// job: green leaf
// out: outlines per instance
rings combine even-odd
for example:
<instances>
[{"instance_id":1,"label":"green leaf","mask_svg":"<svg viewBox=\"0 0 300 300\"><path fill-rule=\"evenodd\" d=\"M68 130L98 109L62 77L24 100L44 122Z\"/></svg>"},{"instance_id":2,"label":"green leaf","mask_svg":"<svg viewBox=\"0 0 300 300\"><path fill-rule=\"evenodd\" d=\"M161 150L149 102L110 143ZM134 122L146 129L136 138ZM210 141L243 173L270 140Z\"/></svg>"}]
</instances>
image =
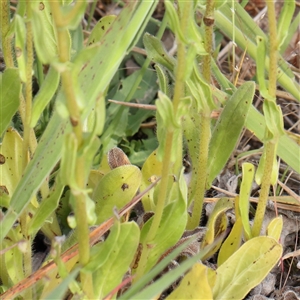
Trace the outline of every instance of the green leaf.
<instances>
[{"instance_id":1,"label":"green leaf","mask_svg":"<svg viewBox=\"0 0 300 300\"><path fill-rule=\"evenodd\" d=\"M155 104L157 108L157 114L159 114L161 119L162 123L161 125L165 128L172 130L179 128L180 128L180 120L178 120L174 114L174 111L172 102L166 95L159 91L158 94L159 98L156 102Z\"/></svg>"},{"instance_id":2,"label":"green leaf","mask_svg":"<svg viewBox=\"0 0 300 300\"><path fill-rule=\"evenodd\" d=\"M33 1L31 2L32 14L32 19L31 17L33 34L35 49L39 58L43 64L47 64L52 63L58 58L57 39L55 29L53 25L53 20L49 2L47 1L39 2Z\"/></svg>"},{"instance_id":3,"label":"green leaf","mask_svg":"<svg viewBox=\"0 0 300 300\"><path fill-rule=\"evenodd\" d=\"M251 17L239 3L235 3L234 9L235 15L235 20L242 20L242 22L237 22L233 23L231 2L229 0L227 3L215 11L215 25L231 39L235 38L235 41L239 47L244 50L255 60L257 51L256 38L258 36L264 37L267 42L267 37L263 31L256 24ZM277 79L279 84L287 91L300 101L299 89L299 85L296 81L294 76L288 66L281 57L282 61L277 70ZM269 58L267 55L264 61L265 70L269 72ZM205 6L199 6L201 12L205 13Z\"/></svg>"},{"instance_id":4,"label":"green leaf","mask_svg":"<svg viewBox=\"0 0 300 300\"><path fill-rule=\"evenodd\" d=\"M159 142L159 146L157 150L157 156L160 161L162 161L164 156L166 144L166 135L172 132L173 136L173 145L178 145L178 141L180 141L181 128L180 125L181 124L180 119L178 119L176 115L175 117L173 105L170 99L166 95L159 91L158 94L160 99L156 101L157 113L156 112L157 124L157 137ZM178 159L177 152L178 154L179 147L173 147L171 154L171 162L175 162L176 159Z\"/></svg>"},{"instance_id":5,"label":"green leaf","mask_svg":"<svg viewBox=\"0 0 300 300\"><path fill-rule=\"evenodd\" d=\"M191 112L182 118L183 130L184 137L186 141L188 148L189 154L191 161L192 170L191 171L191 181L188 185L188 197L189 205L193 199L197 182L197 178L198 178L197 174L198 170L196 166L197 166L199 160L200 132L199 126L201 117L196 108L192 106Z\"/></svg>"},{"instance_id":6,"label":"green leaf","mask_svg":"<svg viewBox=\"0 0 300 300\"><path fill-rule=\"evenodd\" d=\"M289 0L291 1L285 1L283 2L283 6L280 11L280 14L279 19L277 25L277 38L279 45L278 43L279 50L282 44L283 45L287 36L288 36L289 29L291 22L293 16L295 11L295 1L293 0Z\"/></svg>"},{"instance_id":7,"label":"green leaf","mask_svg":"<svg viewBox=\"0 0 300 300\"><path fill-rule=\"evenodd\" d=\"M132 46L132 42L139 33L145 19L155 8L156 1L131 2L127 5L123 9L112 26L111 31L106 34L99 43L82 51L85 61L79 59L79 74L77 71L77 81L85 100L85 113L82 114L83 121L93 108L96 100L100 94L104 92L119 66L126 53L128 48ZM45 179L49 174L60 158L65 133L69 132L71 128L68 119L61 118L55 111L40 141L33 158L29 164L15 192L12 196L11 205L1 222L0 241L2 241L23 209L37 191ZM57 101L63 102L64 100L62 93L59 93ZM42 23L38 21L37 25L40 30L44 30ZM47 33L41 32L41 36L47 36ZM90 52L94 55L89 56ZM74 69L76 64L74 60ZM122 35L122 39L118 38ZM41 44L41 40L37 41Z\"/></svg>"},{"instance_id":8,"label":"green leaf","mask_svg":"<svg viewBox=\"0 0 300 300\"><path fill-rule=\"evenodd\" d=\"M286 134L280 136L278 145L277 154L280 158L284 160L287 164L297 172L300 173L300 162L298 152L299 154L300 149L299 145ZM245 125L247 129L254 133L256 137L263 141L266 128L266 124L264 116L260 113L252 105L249 110ZM221 103L225 103L228 96L229 95L217 89L213 88L213 92L214 96L218 98ZM220 72L218 76L223 76ZM236 90L233 86L232 91Z\"/></svg>"},{"instance_id":9,"label":"green leaf","mask_svg":"<svg viewBox=\"0 0 300 300\"><path fill-rule=\"evenodd\" d=\"M36 125L43 111L54 95L57 90L59 83L60 78L60 74L52 67L51 66L44 81L42 85L39 90L38 94L34 97L34 103L32 108L32 112L30 126L33 127Z\"/></svg>"},{"instance_id":10,"label":"green leaf","mask_svg":"<svg viewBox=\"0 0 300 300\"><path fill-rule=\"evenodd\" d=\"M226 104L213 131L209 149L208 170L207 187L210 187L212 182L225 165L236 145L239 138L247 117L248 111L251 106L254 94L255 88L254 82L247 82L240 87L230 98L226 103Z\"/></svg>"},{"instance_id":11,"label":"green leaf","mask_svg":"<svg viewBox=\"0 0 300 300\"><path fill-rule=\"evenodd\" d=\"M178 152L181 148L178 143L182 144L181 143L181 123L182 117L188 113L189 108L191 104L191 98L189 97L182 98L179 103L177 111L175 116L173 104L172 102L166 95L159 91L158 94L159 98L156 102L157 112L157 122L158 126L157 131L157 137L159 141L159 146L157 152L159 161L160 160L161 162L164 156L164 152L166 141L166 134L172 132L173 136L173 145L178 145L172 148L171 157L171 162L175 162L182 155L178 156Z\"/></svg>"},{"instance_id":12,"label":"green leaf","mask_svg":"<svg viewBox=\"0 0 300 300\"><path fill-rule=\"evenodd\" d=\"M140 186L141 180L141 173L138 167L131 165L124 165L116 168L107 174L101 179L93 193L92 197L96 203L97 225L103 222L112 216L114 207L118 209L122 208L126 204L132 200L138 190Z\"/></svg>"},{"instance_id":13,"label":"green leaf","mask_svg":"<svg viewBox=\"0 0 300 300\"><path fill-rule=\"evenodd\" d=\"M165 67L171 72L173 72L176 61L173 57L169 55L167 51L165 49L161 41L157 38L147 33L145 33L143 40L145 48L146 48L148 56L155 62L160 64Z\"/></svg>"},{"instance_id":14,"label":"green leaf","mask_svg":"<svg viewBox=\"0 0 300 300\"><path fill-rule=\"evenodd\" d=\"M72 6L72 1L69 1L68 5L61 6L62 16L66 24L66 28L74 30L82 20L83 17L88 3L84 1L80 2L76 2L76 4Z\"/></svg>"},{"instance_id":15,"label":"green leaf","mask_svg":"<svg viewBox=\"0 0 300 300\"><path fill-rule=\"evenodd\" d=\"M75 187L76 185L75 172L75 168L77 152L78 142L77 144L77 139L74 132L72 132L66 135L64 145L62 149L62 155L60 169L60 177L61 181L64 185L68 185L71 187Z\"/></svg>"},{"instance_id":16,"label":"green leaf","mask_svg":"<svg viewBox=\"0 0 300 300\"><path fill-rule=\"evenodd\" d=\"M103 262L101 260L101 256L98 256L98 262L100 266L93 274L93 279L95 296L97 299L101 299L114 289L117 285L121 283L123 278L125 274L128 270L131 263L133 259L139 243L139 239L140 231L138 225L134 222L128 222L130 223L116 224L111 230L111 235L113 231L117 229L118 233L114 240L110 240L112 248L109 252L107 259ZM104 251L102 251L102 255L106 256L105 255Z\"/></svg>"},{"instance_id":17,"label":"green leaf","mask_svg":"<svg viewBox=\"0 0 300 300\"><path fill-rule=\"evenodd\" d=\"M260 36L257 36L256 41L257 39L257 51L256 55L257 75L257 80L259 85L259 89L261 94L264 98L266 98L270 97L266 84L265 73L265 68L264 63L266 55L266 42L264 38Z\"/></svg>"},{"instance_id":18,"label":"green leaf","mask_svg":"<svg viewBox=\"0 0 300 300\"><path fill-rule=\"evenodd\" d=\"M15 48L16 58L18 63L18 67L20 79L24 82L26 82L26 32L26 28L25 23L23 18L17 14L15 14Z\"/></svg>"},{"instance_id":19,"label":"green leaf","mask_svg":"<svg viewBox=\"0 0 300 300\"><path fill-rule=\"evenodd\" d=\"M246 296L248 292L262 281L276 264L282 255L282 246L272 238L268 237L257 237L248 241L230 257L217 269L217 275L216 282L213 288L213 299L219 300L220 299L242 299Z\"/></svg>"},{"instance_id":20,"label":"green leaf","mask_svg":"<svg viewBox=\"0 0 300 300\"><path fill-rule=\"evenodd\" d=\"M154 182L157 178L161 176L162 170L162 162L157 159L157 150L154 150L148 157L144 163L142 169L142 179L141 190L143 190L152 182ZM145 211L153 211L155 210L154 197L154 190L156 189L151 189L142 199L143 206Z\"/></svg>"},{"instance_id":21,"label":"green leaf","mask_svg":"<svg viewBox=\"0 0 300 300\"><path fill-rule=\"evenodd\" d=\"M144 286L153 278L164 269L170 260L176 258L185 247L185 243L181 245L165 258L139 281L134 285L130 288L131 289L119 298L122 299L153 299L164 290L170 286L170 285L195 264L198 260L202 260L203 257L215 247L217 243L219 243L221 239L217 240L213 244L208 246L204 249L200 250L198 254L186 260L179 266L157 280L153 284L149 285L140 291L140 289ZM189 244L189 241L186 243Z\"/></svg>"},{"instance_id":22,"label":"green leaf","mask_svg":"<svg viewBox=\"0 0 300 300\"><path fill-rule=\"evenodd\" d=\"M46 221L46 220L54 211L58 206L60 198L62 194L64 187L65 186L61 184L59 180L56 183L56 185L48 196L44 199L42 201L35 214L31 220L29 224L28 234L32 234L37 232L42 226Z\"/></svg>"},{"instance_id":23,"label":"green leaf","mask_svg":"<svg viewBox=\"0 0 300 300\"><path fill-rule=\"evenodd\" d=\"M188 88L189 86L190 91L194 97L194 99L197 104L197 112L201 111L201 110L206 112L212 110L216 108L216 105L212 97L212 90L209 84L207 84L200 74L200 72L196 62L194 62L194 66L192 74L190 79L186 81Z\"/></svg>"},{"instance_id":24,"label":"green leaf","mask_svg":"<svg viewBox=\"0 0 300 300\"><path fill-rule=\"evenodd\" d=\"M165 0L166 11L168 18L171 30L173 31L181 42L185 44L188 44L188 40L187 40L185 35L183 34L178 15L176 11L173 3L170 2L172 1L167 0L166 2Z\"/></svg>"},{"instance_id":25,"label":"green leaf","mask_svg":"<svg viewBox=\"0 0 300 300\"><path fill-rule=\"evenodd\" d=\"M283 117L281 109L279 105L278 104L277 106L275 101L270 101L267 97L264 101L263 105L263 109L265 117L266 124L268 131L269 132L265 134L265 141L272 139L273 140L278 141L279 137L285 134L284 130Z\"/></svg>"},{"instance_id":26,"label":"green leaf","mask_svg":"<svg viewBox=\"0 0 300 300\"><path fill-rule=\"evenodd\" d=\"M162 66L158 64L155 64L155 68L158 80L159 85L159 89L170 98L171 97L169 83L169 78L168 73L167 73L165 68Z\"/></svg>"},{"instance_id":27,"label":"green leaf","mask_svg":"<svg viewBox=\"0 0 300 300\"><path fill-rule=\"evenodd\" d=\"M4 218L1 222L2 229L0 232L0 240L2 240L14 223L20 213L35 195L39 188L56 164L60 157L63 144L63 139L61 138L64 133L70 130L70 125L67 126L68 123L63 121L57 114L54 114L51 121L53 125L51 126L47 126L43 136L39 142L39 145L36 150L33 158L27 166L25 173L18 183L18 184L12 196L9 209L6 212Z\"/></svg>"},{"instance_id":28,"label":"green leaf","mask_svg":"<svg viewBox=\"0 0 300 300\"><path fill-rule=\"evenodd\" d=\"M175 244L183 234L186 224L187 220L186 203L186 194L184 191L183 186L187 186L184 180L183 174L180 175L179 182L174 182L172 189L173 189L172 198L170 199L170 203L164 209L161 222L154 239L151 243L151 250L147 259L145 268L145 272L149 271L155 264L164 252ZM153 217L146 222L142 229L141 236L141 241L140 241L143 245L143 247L149 247L149 243L146 244L146 239L150 228L152 223Z\"/></svg>"},{"instance_id":29,"label":"green leaf","mask_svg":"<svg viewBox=\"0 0 300 300\"><path fill-rule=\"evenodd\" d=\"M297 32L300 21L300 14L297 14L293 20L289 27L289 30L287 31L287 35L283 44L281 44L279 51L282 56L285 52L290 43L291 43L292 39L293 38L295 33Z\"/></svg>"},{"instance_id":30,"label":"green leaf","mask_svg":"<svg viewBox=\"0 0 300 300\"><path fill-rule=\"evenodd\" d=\"M94 27L88 39L87 44L88 45L94 44L96 42L100 40L105 33L116 18L116 16L114 15L108 15L101 18Z\"/></svg>"},{"instance_id":31,"label":"green leaf","mask_svg":"<svg viewBox=\"0 0 300 300\"><path fill-rule=\"evenodd\" d=\"M251 163L243 163L242 168L242 173L243 173L241 186L240 189L239 202L238 200L239 206L239 210L243 226L245 233L247 239L250 239L252 237L250 225L249 220L249 200L254 176L255 168Z\"/></svg>"},{"instance_id":32,"label":"green leaf","mask_svg":"<svg viewBox=\"0 0 300 300\"><path fill-rule=\"evenodd\" d=\"M2 135L9 125L12 118L16 112L19 106L19 99L21 88L21 82L19 76L18 70L16 69L7 68L4 72L0 74L0 91L1 89L0 98L0 137Z\"/></svg>"}]
</instances>

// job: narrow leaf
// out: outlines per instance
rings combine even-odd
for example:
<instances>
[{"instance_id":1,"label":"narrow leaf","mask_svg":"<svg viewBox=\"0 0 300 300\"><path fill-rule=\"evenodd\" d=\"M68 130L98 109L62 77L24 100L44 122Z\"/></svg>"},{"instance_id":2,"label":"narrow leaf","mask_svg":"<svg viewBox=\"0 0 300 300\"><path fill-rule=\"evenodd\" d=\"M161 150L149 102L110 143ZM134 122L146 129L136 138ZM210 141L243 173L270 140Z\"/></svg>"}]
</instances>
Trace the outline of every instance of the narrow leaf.
<instances>
[{"instance_id":1,"label":"narrow leaf","mask_svg":"<svg viewBox=\"0 0 300 300\"><path fill-rule=\"evenodd\" d=\"M283 227L283 221L282 216L280 216L273 219L272 219L267 228L267 233L266 231L267 236L273 237L275 240L279 240Z\"/></svg>"},{"instance_id":2,"label":"narrow leaf","mask_svg":"<svg viewBox=\"0 0 300 300\"><path fill-rule=\"evenodd\" d=\"M249 163L244 163L242 166L243 177L240 190L239 203L239 210L243 226L247 239L250 239L252 235L249 220L249 199L253 181L255 169L254 165L253 165Z\"/></svg>"},{"instance_id":3,"label":"narrow leaf","mask_svg":"<svg viewBox=\"0 0 300 300\"><path fill-rule=\"evenodd\" d=\"M233 151L237 143L246 120L247 115L253 99L255 88L254 82L247 82L240 87L230 98L226 103L225 107L213 131L209 150L208 169L207 187L209 187L214 179L220 172L226 163Z\"/></svg>"},{"instance_id":4,"label":"narrow leaf","mask_svg":"<svg viewBox=\"0 0 300 300\"><path fill-rule=\"evenodd\" d=\"M21 89L21 83L17 69L13 69L7 68L4 73L0 73L0 91L1 89L0 98L0 137L2 135L9 125L13 116L16 112L19 106L19 96Z\"/></svg>"},{"instance_id":5,"label":"narrow leaf","mask_svg":"<svg viewBox=\"0 0 300 300\"><path fill-rule=\"evenodd\" d=\"M223 243L220 249L218 256L218 266L222 265L230 256L239 249L242 241L243 233L243 229L241 217L239 217L235 222L232 229L230 233L226 239Z\"/></svg>"}]
</instances>

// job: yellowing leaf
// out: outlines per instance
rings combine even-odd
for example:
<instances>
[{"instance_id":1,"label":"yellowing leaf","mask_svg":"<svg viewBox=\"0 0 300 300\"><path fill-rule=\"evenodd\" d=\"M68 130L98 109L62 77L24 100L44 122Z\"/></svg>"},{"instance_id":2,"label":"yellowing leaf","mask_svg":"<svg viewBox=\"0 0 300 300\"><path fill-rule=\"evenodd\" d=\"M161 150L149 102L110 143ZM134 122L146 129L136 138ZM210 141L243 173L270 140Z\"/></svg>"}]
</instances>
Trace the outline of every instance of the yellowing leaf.
<instances>
[{"instance_id":1,"label":"yellowing leaf","mask_svg":"<svg viewBox=\"0 0 300 300\"><path fill-rule=\"evenodd\" d=\"M261 282L268 274L272 268L276 265L282 254L282 246L274 239L270 237L264 237L260 236L252 239L247 242L221 265L217 270L217 276L215 285L213 288L213 299L217 300L224 299L243 299L249 291Z\"/></svg>"},{"instance_id":2,"label":"yellowing leaf","mask_svg":"<svg viewBox=\"0 0 300 300\"><path fill-rule=\"evenodd\" d=\"M10 128L6 132L1 146L0 147L0 154L2 158L2 162L0 166L0 170L1 174L0 179L0 185L5 186L7 191L10 196L14 193L16 187L21 178L22 174L22 166L23 146L23 141L21 137L18 132Z\"/></svg>"},{"instance_id":3,"label":"yellowing leaf","mask_svg":"<svg viewBox=\"0 0 300 300\"><path fill-rule=\"evenodd\" d=\"M251 238L251 230L249 222L249 199L253 181L255 169L254 165L253 165L249 163L245 163L242 165L243 173L243 177L240 190L239 202L239 211L241 216L241 220L243 224L243 226L247 239Z\"/></svg>"},{"instance_id":4,"label":"yellowing leaf","mask_svg":"<svg viewBox=\"0 0 300 300\"><path fill-rule=\"evenodd\" d=\"M142 183L141 188L142 190L146 188L149 184L157 178L161 176L162 168L162 162L160 162L157 158L157 150L156 150L151 153L151 154L147 159L143 165L142 170ZM153 196L154 191L152 188L142 199L143 206L145 210L146 211L153 211L154 209Z\"/></svg>"},{"instance_id":5,"label":"yellowing leaf","mask_svg":"<svg viewBox=\"0 0 300 300\"><path fill-rule=\"evenodd\" d=\"M207 267L200 263L196 263L193 267L192 270L187 273L181 282L178 288L170 294L167 298L168 300L175 299L204 299L206 300L213 299L211 286L210 286L208 278L208 267Z\"/></svg>"},{"instance_id":6,"label":"yellowing leaf","mask_svg":"<svg viewBox=\"0 0 300 300\"><path fill-rule=\"evenodd\" d=\"M242 223L241 217L239 217L234 224L234 225L230 233L222 245L221 249L220 249L218 257L218 266L219 266L231 256L240 246L242 239L243 228Z\"/></svg>"},{"instance_id":7,"label":"yellowing leaf","mask_svg":"<svg viewBox=\"0 0 300 300\"><path fill-rule=\"evenodd\" d=\"M267 233L266 231L267 236L273 237L275 240L279 240L282 231L283 223L282 216L279 216L279 217L272 219L267 228Z\"/></svg>"}]
</instances>

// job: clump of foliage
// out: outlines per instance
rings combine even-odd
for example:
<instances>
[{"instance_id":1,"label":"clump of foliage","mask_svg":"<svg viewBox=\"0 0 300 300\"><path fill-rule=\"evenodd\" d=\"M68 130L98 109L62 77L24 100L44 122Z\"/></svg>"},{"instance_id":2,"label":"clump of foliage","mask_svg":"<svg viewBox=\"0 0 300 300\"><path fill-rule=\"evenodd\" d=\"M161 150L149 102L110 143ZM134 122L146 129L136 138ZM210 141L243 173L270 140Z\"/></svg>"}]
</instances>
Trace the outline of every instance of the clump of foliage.
<instances>
[{"instance_id":1,"label":"clump of foliage","mask_svg":"<svg viewBox=\"0 0 300 300\"><path fill-rule=\"evenodd\" d=\"M178 299L241 299L265 278L282 256L282 246L279 241L283 224L281 216L274 218L263 233L262 226L271 186L276 184L278 176L277 155L299 174L299 146L284 132L282 111L276 103L276 87L277 83L299 101L299 86L281 56L291 37L287 29L294 26L292 19L295 8L294 0L285 3L277 23L273 1L268 1L269 36L259 29L241 5L232 1L164 1L166 10L157 32L156 23L151 18L158 1L129 1L117 16L106 16L99 21L85 42L81 23L88 6L86 1L20 1L11 16L8 1L1 1L1 46L6 67L1 76L1 102L0 193L1 289L3 298L38 299L62 299L68 291L69 296L91 299L110 297L126 299L154 298L185 273L184 278L168 297ZM223 169L239 141L243 128L250 129L264 145L258 168L248 162L243 164L239 195L233 199L225 197L219 199L210 214L204 231L199 230L206 192ZM238 87L227 79L216 64L213 53L214 25L257 62L256 78L263 101L263 115L251 104L255 93L255 82L249 80ZM134 54L142 68L125 78L122 74L124 59L136 45L144 46L148 58ZM41 266L35 267L34 240L39 234L51 242L51 251ZM177 46L176 57L167 52L160 40L167 26L175 35ZM249 221L250 194L254 179L261 188L253 224ZM139 132L141 123L155 116L157 124L156 136L152 130L143 130L149 140L128 139ZM176 268L157 279L169 263L188 249L193 255ZM139 200L148 218L138 224L127 215ZM109 103L109 98L129 103L132 98L140 99L146 110ZM182 164L185 147L191 160L191 181L187 183ZM130 154L132 165L121 150L114 148L122 139ZM235 211L235 222L229 234L226 211ZM217 270L202 264L217 253ZM38 92L33 93L33 78L37 80ZM212 117L214 111L220 111L217 122ZM150 62L154 63L155 72L149 68ZM212 78L216 79L218 88L212 84ZM201 20L195 18L201 12ZM66 241L59 237L67 235Z\"/></svg>"}]
</instances>

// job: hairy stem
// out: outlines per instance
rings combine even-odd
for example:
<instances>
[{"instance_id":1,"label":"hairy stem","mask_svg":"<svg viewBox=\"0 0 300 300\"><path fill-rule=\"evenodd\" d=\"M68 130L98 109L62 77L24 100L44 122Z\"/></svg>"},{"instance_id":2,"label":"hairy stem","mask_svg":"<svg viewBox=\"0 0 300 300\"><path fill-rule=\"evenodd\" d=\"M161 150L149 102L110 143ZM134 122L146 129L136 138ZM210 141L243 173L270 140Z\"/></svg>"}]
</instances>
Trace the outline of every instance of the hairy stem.
<instances>
[{"instance_id":1,"label":"hairy stem","mask_svg":"<svg viewBox=\"0 0 300 300\"><path fill-rule=\"evenodd\" d=\"M264 171L263 172L261 188L257 207L255 215L254 224L253 223L252 233L253 237L259 236L261 229L265 213L265 211L269 194L270 187L271 181L272 167L274 160L274 156L275 146L272 142L267 142L265 145L265 154L266 152L265 158L266 158Z\"/></svg>"},{"instance_id":2,"label":"hairy stem","mask_svg":"<svg viewBox=\"0 0 300 300\"><path fill-rule=\"evenodd\" d=\"M252 231L254 237L259 235L261 230L262 225L264 216L271 183L272 167L273 169L274 158L276 154L275 152L277 140L268 140L265 144L265 163L262 177L262 181L260 194ZM274 2L272 1L267 1L269 28L269 54L270 58L269 71L269 83L268 92L271 98L264 101L275 101L271 99L276 99L277 65L277 55L278 44L277 39L276 18ZM267 131L266 137L270 135L268 128Z\"/></svg>"},{"instance_id":3,"label":"hairy stem","mask_svg":"<svg viewBox=\"0 0 300 300\"><path fill-rule=\"evenodd\" d=\"M70 115L70 120L74 133L76 136L79 147L82 145L83 139L82 123L80 119L80 109L77 103L75 93L73 88L72 75L68 65L70 57L70 40L67 28L64 26L67 24L61 12L59 2L51 1L50 2L53 18L57 28L57 36L60 62L65 64L65 68L61 75L62 83L62 88L66 98L67 107ZM88 263L90 255L89 232L88 221L86 207L85 198L82 194L75 191L73 194L75 201L74 209L77 226L77 236L79 247L79 263L84 266ZM83 171L84 167L84 158L77 155L76 162L76 175L75 173L76 184L79 189L85 189L85 180ZM93 298L93 288L92 275L81 272L80 276L83 290L88 298ZM78 2L73 9L78 9L79 5L83 5ZM69 17L74 14L69 13Z\"/></svg>"},{"instance_id":4,"label":"hairy stem","mask_svg":"<svg viewBox=\"0 0 300 300\"><path fill-rule=\"evenodd\" d=\"M147 259L151 251L151 245L157 233L162 217L164 208L168 193L168 183L171 166L171 158L173 143L173 130L168 130L166 134L166 142L163 162L162 171L162 176L160 186L160 190L153 220L148 234L146 240L142 253L136 275L135 280L138 280L144 273L147 262ZM185 47L178 39L178 47L177 58L178 64L176 70L176 79L174 91L173 101L173 105L174 115L176 115L180 100L183 95L184 89L184 74L186 66L185 63L185 56L186 52ZM181 27L186 31L189 15L190 9L192 4L191 2L187 2L184 7L184 9L181 20ZM176 158L182 160L182 157ZM182 152L181 147L180 150Z\"/></svg>"},{"instance_id":5,"label":"hairy stem","mask_svg":"<svg viewBox=\"0 0 300 300\"><path fill-rule=\"evenodd\" d=\"M199 226L199 224L201 217L206 187L207 167L208 155L210 138L211 134L210 129L210 124L211 120L210 116L211 112L208 107L204 107L201 113L200 118L200 122L199 126L200 130L200 136L199 138L200 142L199 147L198 160L196 163L197 174L193 174L197 176L195 189L194 202L193 208L192 215L187 224L187 229L194 229ZM209 0L206 5L206 9L204 17L205 31L205 48L208 55L204 55L203 66L203 76L207 83L210 84L211 72L211 57L213 41L214 8L214 0Z\"/></svg>"},{"instance_id":6,"label":"hairy stem","mask_svg":"<svg viewBox=\"0 0 300 300\"><path fill-rule=\"evenodd\" d=\"M13 68L14 66L13 58L12 53L13 55L12 45L12 41L13 35L9 36L7 36L8 32L9 32L10 20L10 15L9 4L10 2L6 0L1 0L0 16L1 28L1 32L2 48L4 60L7 68Z\"/></svg>"},{"instance_id":7,"label":"hairy stem","mask_svg":"<svg viewBox=\"0 0 300 300\"><path fill-rule=\"evenodd\" d=\"M209 0L206 5L206 9L204 17L205 31L205 49L208 54L204 56L203 65L203 74L204 78L208 83L210 82L211 70L211 57L213 41L213 34L214 14L214 0Z\"/></svg>"},{"instance_id":8,"label":"hairy stem","mask_svg":"<svg viewBox=\"0 0 300 300\"><path fill-rule=\"evenodd\" d=\"M24 133L23 136L23 150L22 159L23 173L28 163L28 157L30 141L30 133L31 129L29 123L30 123L32 106L32 77L33 55L33 41L31 17L31 11L30 2L31 1L27 0L26 5L27 18L26 27L26 73L25 96L25 111L24 109L25 117L23 120ZM32 237L28 233L28 211L26 208L22 213L20 217L20 221L22 233L24 237L26 237L29 246L27 248L23 256L24 274L25 277L31 275L32 271L32 250L31 252ZM24 296L27 298L32 298L31 290L27 290Z\"/></svg>"}]
</instances>

